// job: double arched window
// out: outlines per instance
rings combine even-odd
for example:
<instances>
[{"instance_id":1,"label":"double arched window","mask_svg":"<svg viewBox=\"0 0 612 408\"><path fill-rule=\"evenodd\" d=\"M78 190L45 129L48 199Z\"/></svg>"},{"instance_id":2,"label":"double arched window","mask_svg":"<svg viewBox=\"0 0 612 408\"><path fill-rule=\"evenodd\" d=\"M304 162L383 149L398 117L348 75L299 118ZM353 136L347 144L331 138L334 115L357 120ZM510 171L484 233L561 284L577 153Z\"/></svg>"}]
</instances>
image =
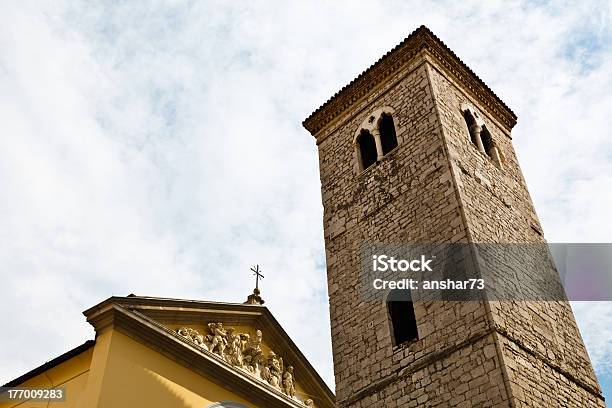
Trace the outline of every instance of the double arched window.
<instances>
[{"instance_id":1,"label":"double arched window","mask_svg":"<svg viewBox=\"0 0 612 408\"><path fill-rule=\"evenodd\" d=\"M488 156L497 166L501 168L502 162L499 151L489 131L481 118L475 110L475 109L470 106L462 106L462 112L468 131L471 143L480 151Z\"/></svg>"},{"instance_id":2,"label":"double arched window","mask_svg":"<svg viewBox=\"0 0 612 408\"><path fill-rule=\"evenodd\" d=\"M354 140L358 163L360 171L367 169L381 159L387 154L398 146L397 134L393 117L394 110L389 107L385 107L372 112L356 132Z\"/></svg>"}]
</instances>

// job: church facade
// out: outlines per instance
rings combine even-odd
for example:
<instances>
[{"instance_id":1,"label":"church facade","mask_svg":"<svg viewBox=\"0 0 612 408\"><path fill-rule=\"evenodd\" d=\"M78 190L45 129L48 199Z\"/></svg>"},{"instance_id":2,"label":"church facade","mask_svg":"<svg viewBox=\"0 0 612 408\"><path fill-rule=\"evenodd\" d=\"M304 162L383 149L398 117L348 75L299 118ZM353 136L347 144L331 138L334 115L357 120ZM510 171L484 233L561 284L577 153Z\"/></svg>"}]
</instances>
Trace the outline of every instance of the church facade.
<instances>
[{"instance_id":1,"label":"church facade","mask_svg":"<svg viewBox=\"0 0 612 408\"><path fill-rule=\"evenodd\" d=\"M493 91L424 25L333 96L302 123L316 139L319 155L337 406L341 408L410 407L605 407L604 399L568 302L563 299L540 301L525 299L450 301L370 301L362 294L363 246L368 243L521 244L547 245L512 145L512 129L518 118ZM509 287L520 280L538 277L509 275L501 277Z\"/></svg>"},{"instance_id":2,"label":"church facade","mask_svg":"<svg viewBox=\"0 0 612 408\"><path fill-rule=\"evenodd\" d=\"M261 301L258 293L254 293L245 304L169 299L134 296L111 298L83 312L95 329L96 338L4 385L34 389L60 389L64 395L62 400L25 401L21 400L0 402L0 407L125 408L145 407L150 408L251 408L256 407L299 408L331 408L335 406L333 394Z\"/></svg>"}]
</instances>

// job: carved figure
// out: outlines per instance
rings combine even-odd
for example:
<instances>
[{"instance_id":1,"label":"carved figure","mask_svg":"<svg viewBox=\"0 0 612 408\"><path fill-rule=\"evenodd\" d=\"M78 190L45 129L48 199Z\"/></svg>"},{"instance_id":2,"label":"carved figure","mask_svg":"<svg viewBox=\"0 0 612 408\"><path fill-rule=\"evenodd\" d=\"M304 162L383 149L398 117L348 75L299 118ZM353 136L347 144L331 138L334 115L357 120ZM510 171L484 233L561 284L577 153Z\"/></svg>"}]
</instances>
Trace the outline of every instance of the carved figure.
<instances>
[{"instance_id":1,"label":"carved figure","mask_svg":"<svg viewBox=\"0 0 612 408\"><path fill-rule=\"evenodd\" d=\"M271 385L277 388L280 388L281 381L283 369L282 364L282 358L278 358L274 352L270 350L268 357L267 365L262 371L262 378L268 382Z\"/></svg>"},{"instance_id":2,"label":"carved figure","mask_svg":"<svg viewBox=\"0 0 612 408\"><path fill-rule=\"evenodd\" d=\"M206 338L209 339L210 344L208 350L218 355L225 360L225 354L224 352L228 342L227 339L227 332L225 331L221 322L216 323L209 323L208 327L211 334Z\"/></svg>"},{"instance_id":3,"label":"carved figure","mask_svg":"<svg viewBox=\"0 0 612 408\"><path fill-rule=\"evenodd\" d=\"M248 334L246 338L248 342L245 348L243 355L243 360L247 367L250 372L258 374L263 363L263 352L261 348L262 336L262 332L257 329L255 338L252 340L250 340Z\"/></svg>"},{"instance_id":4,"label":"carved figure","mask_svg":"<svg viewBox=\"0 0 612 408\"><path fill-rule=\"evenodd\" d=\"M178 329L177 328L177 333L183 337L184 337L192 341L198 345L203 346L205 346L204 341L204 336L203 336L196 330L192 328L186 327L182 327Z\"/></svg>"},{"instance_id":5,"label":"carved figure","mask_svg":"<svg viewBox=\"0 0 612 408\"><path fill-rule=\"evenodd\" d=\"M305 406L310 408L314 408L314 403L312 399L307 399L304 403Z\"/></svg>"},{"instance_id":6,"label":"carved figure","mask_svg":"<svg viewBox=\"0 0 612 408\"><path fill-rule=\"evenodd\" d=\"M228 343L226 360L231 364L239 367L243 367L242 343L240 334L234 334L235 329L231 328L227 328L227 337Z\"/></svg>"},{"instance_id":7,"label":"carved figure","mask_svg":"<svg viewBox=\"0 0 612 408\"><path fill-rule=\"evenodd\" d=\"M195 335L199 335L199 332L196 330L192 328L186 327L182 327L178 329L177 328L177 333L182 336L190 339Z\"/></svg>"},{"instance_id":8,"label":"carved figure","mask_svg":"<svg viewBox=\"0 0 612 408\"><path fill-rule=\"evenodd\" d=\"M241 333L239 334L240 338L240 348L244 356L247 350L250 343L250 335L247 333Z\"/></svg>"},{"instance_id":9,"label":"carved figure","mask_svg":"<svg viewBox=\"0 0 612 408\"><path fill-rule=\"evenodd\" d=\"M283 373L282 382L282 387L285 394L292 398L296 397L295 396L295 388L293 382L293 366L289 365L286 369L287 370Z\"/></svg>"}]
</instances>

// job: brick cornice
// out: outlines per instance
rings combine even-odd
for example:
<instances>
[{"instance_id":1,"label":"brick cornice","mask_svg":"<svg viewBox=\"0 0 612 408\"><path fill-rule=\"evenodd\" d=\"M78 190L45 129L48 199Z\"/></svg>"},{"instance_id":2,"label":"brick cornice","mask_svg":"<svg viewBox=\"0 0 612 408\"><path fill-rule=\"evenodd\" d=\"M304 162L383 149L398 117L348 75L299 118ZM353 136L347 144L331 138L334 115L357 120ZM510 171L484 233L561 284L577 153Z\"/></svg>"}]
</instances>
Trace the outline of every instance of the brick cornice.
<instances>
[{"instance_id":1,"label":"brick cornice","mask_svg":"<svg viewBox=\"0 0 612 408\"><path fill-rule=\"evenodd\" d=\"M516 123L517 117L512 111L462 60L425 26L421 26L399 44L347 85L339 91L307 118L303 122L304 127L315 137L328 124L376 88L381 83L388 79L414 58L423 50L427 51L451 77L460 83L471 96L480 101L490 114L510 130Z\"/></svg>"}]
</instances>

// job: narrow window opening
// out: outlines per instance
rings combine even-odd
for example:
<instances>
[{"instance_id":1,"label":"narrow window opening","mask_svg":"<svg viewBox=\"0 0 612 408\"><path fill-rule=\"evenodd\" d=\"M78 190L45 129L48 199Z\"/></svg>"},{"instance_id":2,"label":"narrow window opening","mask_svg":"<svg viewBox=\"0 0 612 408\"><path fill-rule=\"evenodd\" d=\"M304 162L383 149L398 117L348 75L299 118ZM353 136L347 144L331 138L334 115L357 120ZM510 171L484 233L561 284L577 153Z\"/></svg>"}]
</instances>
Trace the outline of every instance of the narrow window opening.
<instances>
[{"instance_id":1,"label":"narrow window opening","mask_svg":"<svg viewBox=\"0 0 612 408\"><path fill-rule=\"evenodd\" d=\"M376 144L373 136L366 130L362 130L357 140L357 142L359 149L362 167L363 171L375 163L376 163L377 159L377 153Z\"/></svg>"},{"instance_id":2,"label":"narrow window opening","mask_svg":"<svg viewBox=\"0 0 612 408\"><path fill-rule=\"evenodd\" d=\"M487 129L486 126L482 126L481 135L480 133L483 146L487 155L492 158L494 157L494 145L492 137L490 133Z\"/></svg>"},{"instance_id":3,"label":"narrow window opening","mask_svg":"<svg viewBox=\"0 0 612 408\"><path fill-rule=\"evenodd\" d=\"M383 155L385 155L399 145L398 144L393 118L390 114L383 113L379 125L379 130L383 152Z\"/></svg>"},{"instance_id":4,"label":"narrow window opening","mask_svg":"<svg viewBox=\"0 0 612 408\"><path fill-rule=\"evenodd\" d=\"M469 110L465 110L463 114L468 130L471 142L476 146L478 146L477 140L476 129L478 126L475 119Z\"/></svg>"},{"instance_id":5,"label":"narrow window opening","mask_svg":"<svg viewBox=\"0 0 612 408\"><path fill-rule=\"evenodd\" d=\"M389 295L387 299L387 304L394 342L394 345L399 345L403 343L418 339L418 335L417 324L414 311L414 307L409 290L394 290Z\"/></svg>"}]
</instances>

